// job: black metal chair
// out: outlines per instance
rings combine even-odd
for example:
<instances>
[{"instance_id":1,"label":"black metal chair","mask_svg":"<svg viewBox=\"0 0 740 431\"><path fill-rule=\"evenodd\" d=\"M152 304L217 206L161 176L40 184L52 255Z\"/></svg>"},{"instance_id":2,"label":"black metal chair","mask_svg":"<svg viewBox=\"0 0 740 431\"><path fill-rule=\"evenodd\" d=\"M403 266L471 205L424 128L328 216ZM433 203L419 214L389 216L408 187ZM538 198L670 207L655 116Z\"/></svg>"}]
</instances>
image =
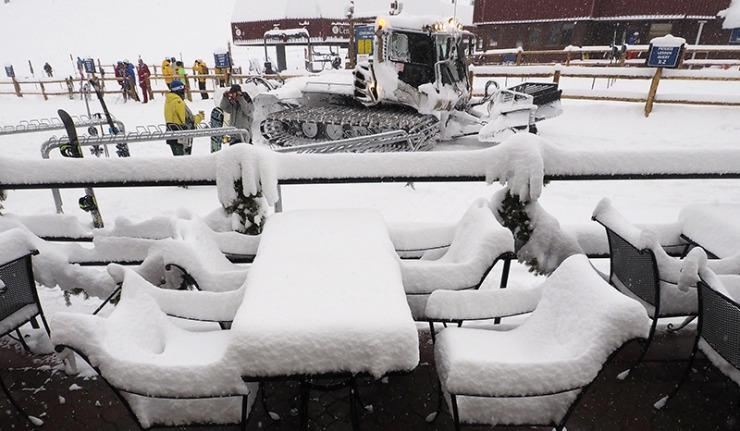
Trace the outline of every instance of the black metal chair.
<instances>
[{"instance_id":1,"label":"black metal chair","mask_svg":"<svg viewBox=\"0 0 740 431\"><path fill-rule=\"evenodd\" d=\"M32 267L32 256L39 253L34 250L27 254L5 263L0 264L0 337L14 332L18 335L18 340L25 350L31 351L19 329L30 321L35 329L39 327L36 317L40 317L48 336L50 333L37 292ZM14 408L27 418L32 425L38 425L40 420L27 414L13 398L9 389L0 377L0 386Z\"/></svg>"},{"instance_id":2,"label":"black metal chair","mask_svg":"<svg viewBox=\"0 0 740 431\"><path fill-rule=\"evenodd\" d=\"M698 271L699 280L697 284L699 313L697 330L698 334L694 343L687 366L681 378L670 394L655 403L655 407L659 409L664 407L676 394L688 378L698 351L701 350L717 368L721 372L729 377L736 383L740 385L740 302L732 298L722 280L713 272L706 267L706 253L700 249L696 249L691 252L700 260ZM740 285L740 276L731 276L736 278L736 282Z\"/></svg>"}]
</instances>

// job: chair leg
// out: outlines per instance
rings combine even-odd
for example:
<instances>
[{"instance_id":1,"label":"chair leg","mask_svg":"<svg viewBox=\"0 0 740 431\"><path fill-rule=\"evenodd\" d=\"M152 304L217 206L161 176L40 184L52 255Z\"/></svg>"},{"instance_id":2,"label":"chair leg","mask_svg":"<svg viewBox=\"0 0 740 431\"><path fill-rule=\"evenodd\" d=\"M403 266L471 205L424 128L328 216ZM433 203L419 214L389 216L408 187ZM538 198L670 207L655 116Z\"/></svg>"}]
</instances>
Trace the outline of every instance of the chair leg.
<instances>
[{"instance_id":1,"label":"chair leg","mask_svg":"<svg viewBox=\"0 0 740 431\"><path fill-rule=\"evenodd\" d=\"M310 385L306 380L302 380L300 384L300 407L299 411L300 421L300 429L304 431L308 431L308 406L310 389Z\"/></svg>"},{"instance_id":2,"label":"chair leg","mask_svg":"<svg viewBox=\"0 0 740 431\"><path fill-rule=\"evenodd\" d=\"M0 379L0 386L8 399L12 406L33 425L36 425L29 415L20 407L10 393L9 388L5 384L1 377Z\"/></svg>"},{"instance_id":3,"label":"chair leg","mask_svg":"<svg viewBox=\"0 0 740 431\"><path fill-rule=\"evenodd\" d=\"M429 324L430 331L431 337L433 344L436 342L436 335L435 330L434 323L430 321Z\"/></svg>"},{"instance_id":4,"label":"chair leg","mask_svg":"<svg viewBox=\"0 0 740 431\"><path fill-rule=\"evenodd\" d=\"M618 374L617 378L620 380L626 379L630 374L642 361L644 359L654 337L657 325L658 318L654 316L647 340L644 343L644 347L638 358L632 366Z\"/></svg>"},{"instance_id":5,"label":"chair leg","mask_svg":"<svg viewBox=\"0 0 740 431\"><path fill-rule=\"evenodd\" d=\"M687 316L682 323L677 326L674 326L672 322L667 325L667 332L671 333L675 333L681 330L698 317L699 316Z\"/></svg>"},{"instance_id":6,"label":"chair leg","mask_svg":"<svg viewBox=\"0 0 740 431\"><path fill-rule=\"evenodd\" d=\"M280 420L279 415L269 410L266 399L266 393L264 381L259 384L260 402L265 413L274 423Z\"/></svg>"},{"instance_id":7,"label":"chair leg","mask_svg":"<svg viewBox=\"0 0 740 431\"><path fill-rule=\"evenodd\" d=\"M456 395L451 393L450 393L452 409L452 414L454 423L454 427L455 431L460 431L461 427L458 408L457 399Z\"/></svg>"},{"instance_id":8,"label":"chair leg","mask_svg":"<svg viewBox=\"0 0 740 431\"><path fill-rule=\"evenodd\" d=\"M439 416L441 412L443 400L443 390L441 384L438 377L437 382L438 383L437 390L437 403L435 411L426 416L426 423L434 423Z\"/></svg>"},{"instance_id":9,"label":"chair leg","mask_svg":"<svg viewBox=\"0 0 740 431\"><path fill-rule=\"evenodd\" d=\"M121 286L119 285L101 304L92 314L97 315L105 306L106 305L114 299L117 295L120 296L121 290Z\"/></svg>"},{"instance_id":10,"label":"chair leg","mask_svg":"<svg viewBox=\"0 0 740 431\"><path fill-rule=\"evenodd\" d=\"M39 329L39 324L35 316L31 318L30 322L33 329Z\"/></svg>"},{"instance_id":11,"label":"chair leg","mask_svg":"<svg viewBox=\"0 0 740 431\"><path fill-rule=\"evenodd\" d=\"M654 408L658 409L662 409L666 407L668 402L677 394L680 388L685 382L688 378L690 374L692 368L698 351L698 344L700 337L698 333L685 370L680 379L669 394L659 400L654 404Z\"/></svg>"},{"instance_id":12,"label":"chair leg","mask_svg":"<svg viewBox=\"0 0 740 431\"><path fill-rule=\"evenodd\" d=\"M350 395L350 416L352 428L353 431L360 431L360 405L357 386L356 378L354 376L350 378Z\"/></svg>"},{"instance_id":13,"label":"chair leg","mask_svg":"<svg viewBox=\"0 0 740 431\"><path fill-rule=\"evenodd\" d=\"M30 353L31 351L29 347L25 341L23 334L21 333L19 329L16 329L15 331L18 337L19 341L24 349L26 351Z\"/></svg>"},{"instance_id":14,"label":"chair leg","mask_svg":"<svg viewBox=\"0 0 740 431\"><path fill-rule=\"evenodd\" d=\"M248 399L248 395L244 395L242 398L242 404L241 409L242 407L241 425L240 427L241 431L246 431L247 429L248 421L251 416L247 411Z\"/></svg>"}]
</instances>

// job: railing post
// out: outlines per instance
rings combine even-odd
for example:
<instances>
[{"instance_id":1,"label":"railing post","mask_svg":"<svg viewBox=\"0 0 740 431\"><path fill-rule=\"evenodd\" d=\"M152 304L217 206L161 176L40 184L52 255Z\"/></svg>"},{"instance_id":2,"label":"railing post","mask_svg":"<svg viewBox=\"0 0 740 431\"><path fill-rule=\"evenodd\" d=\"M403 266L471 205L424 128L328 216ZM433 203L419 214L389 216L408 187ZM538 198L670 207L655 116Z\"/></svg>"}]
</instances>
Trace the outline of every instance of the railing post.
<instances>
[{"instance_id":1,"label":"railing post","mask_svg":"<svg viewBox=\"0 0 740 431\"><path fill-rule=\"evenodd\" d=\"M559 83L560 81L561 76L561 72L559 68L555 70L553 77L553 82L555 83Z\"/></svg>"},{"instance_id":2,"label":"railing post","mask_svg":"<svg viewBox=\"0 0 740 431\"><path fill-rule=\"evenodd\" d=\"M652 112L655 99L660 80L662 75L663 67L657 68L654 76L652 80L647 100L645 107L645 117L649 117L650 113Z\"/></svg>"},{"instance_id":3,"label":"railing post","mask_svg":"<svg viewBox=\"0 0 740 431\"><path fill-rule=\"evenodd\" d=\"M39 82L41 90L41 92L45 100L48 100L48 97L45 90L45 86L44 86L43 82Z\"/></svg>"},{"instance_id":4,"label":"railing post","mask_svg":"<svg viewBox=\"0 0 740 431\"><path fill-rule=\"evenodd\" d=\"M17 97L23 97L21 90L20 84L16 79L15 77L12 77L12 80Z\"/></svg>"},{"instance_id":5,"label":"railing post","mask_svg":"<svg viewBox=\"0 0 740 431\"><path fill-rule=\"evenodd\" d=\"M519 51L517 52L516 61L516 65L518 66L522 64L524 59L524 55L523 51Z\"/></svg>"}]
</instances>

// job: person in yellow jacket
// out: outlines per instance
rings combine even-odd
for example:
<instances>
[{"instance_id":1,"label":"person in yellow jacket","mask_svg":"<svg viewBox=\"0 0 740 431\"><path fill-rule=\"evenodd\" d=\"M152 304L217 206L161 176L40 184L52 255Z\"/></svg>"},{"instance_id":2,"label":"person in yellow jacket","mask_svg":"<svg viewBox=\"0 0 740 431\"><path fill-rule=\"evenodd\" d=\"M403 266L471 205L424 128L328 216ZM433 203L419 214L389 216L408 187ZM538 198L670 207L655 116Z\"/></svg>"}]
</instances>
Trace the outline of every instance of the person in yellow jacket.
<instances>
[{"instance_id":1,"label":"person in yellow jacket","mask_svg":"<svg viewBox=\"0 0 740 431\"><path fill-rule=\"evenodd\" d=\"M198 75L198 84L202 100L205 100L209 98L208 94L206 91L206 78L202 75L208 75L209 71L208 67L202 59L197 59L193 66L193 71L195 75Z\"/></svg>"},{"instance_id":2,"label":"person in yellow jacket","mask_svg":"<svg viewBox=\"0 0 740 431\"><path fill-rule=\"evenodd\" d=\"M164 115L166 124L168 130L182 130L195 129L205 116L204 112L200 111L197 115L193 115L184 100L185 96L185 85L180 81L176 79L170 83L170 91L166 96L164 110ZM173 139L166 142L170 146L174 156L190 155L192 152L192 139Z\"/></svg>"},{"instance_id":3,"label":"person in yellow jacket","mask_svg":"<svg viewBox=\"0 0 740 431\"><path fill-rule=\"evenodd\" d=\"M162 70L162 74L164 77L164 81L169 89L171 84L175 77L174 68L170 59L165 58L161 64Z\"/></svg>"}]
</instances>

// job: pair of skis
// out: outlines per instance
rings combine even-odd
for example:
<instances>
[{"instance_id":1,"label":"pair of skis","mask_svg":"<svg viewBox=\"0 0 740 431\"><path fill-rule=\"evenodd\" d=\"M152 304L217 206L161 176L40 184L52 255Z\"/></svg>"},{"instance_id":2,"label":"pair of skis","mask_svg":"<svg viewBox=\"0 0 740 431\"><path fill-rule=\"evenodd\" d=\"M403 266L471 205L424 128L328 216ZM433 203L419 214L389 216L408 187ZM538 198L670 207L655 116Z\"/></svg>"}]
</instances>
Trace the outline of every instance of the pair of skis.
<instances>
[{"instance_id":1,"label":"pair of skis","mask_svg":"<svg viewBox=\"0 0 740 431\"><path fill-rule=\"evenodd\" d=\"M64 157L79 158L83 158L83 153L77 133L76 127L72 118L66 111L59 109L58 114L65 128L69 141L60 147L60 152ZM80 198L78 202L81 209L91 214L94 228L104 228L104 223L97 202L93 187L85 187L85 195ZM100 102L105 116L110 129L110 133L115 135L120 132L115 124L104 100L102 92L96 80L90 80L91 85L95 91ZM117 155L120 157L130 157L130 152L126 143L117 144ZM100 151L94 151L93 154L100 158Z\"/></svg>"}]
</instances>

